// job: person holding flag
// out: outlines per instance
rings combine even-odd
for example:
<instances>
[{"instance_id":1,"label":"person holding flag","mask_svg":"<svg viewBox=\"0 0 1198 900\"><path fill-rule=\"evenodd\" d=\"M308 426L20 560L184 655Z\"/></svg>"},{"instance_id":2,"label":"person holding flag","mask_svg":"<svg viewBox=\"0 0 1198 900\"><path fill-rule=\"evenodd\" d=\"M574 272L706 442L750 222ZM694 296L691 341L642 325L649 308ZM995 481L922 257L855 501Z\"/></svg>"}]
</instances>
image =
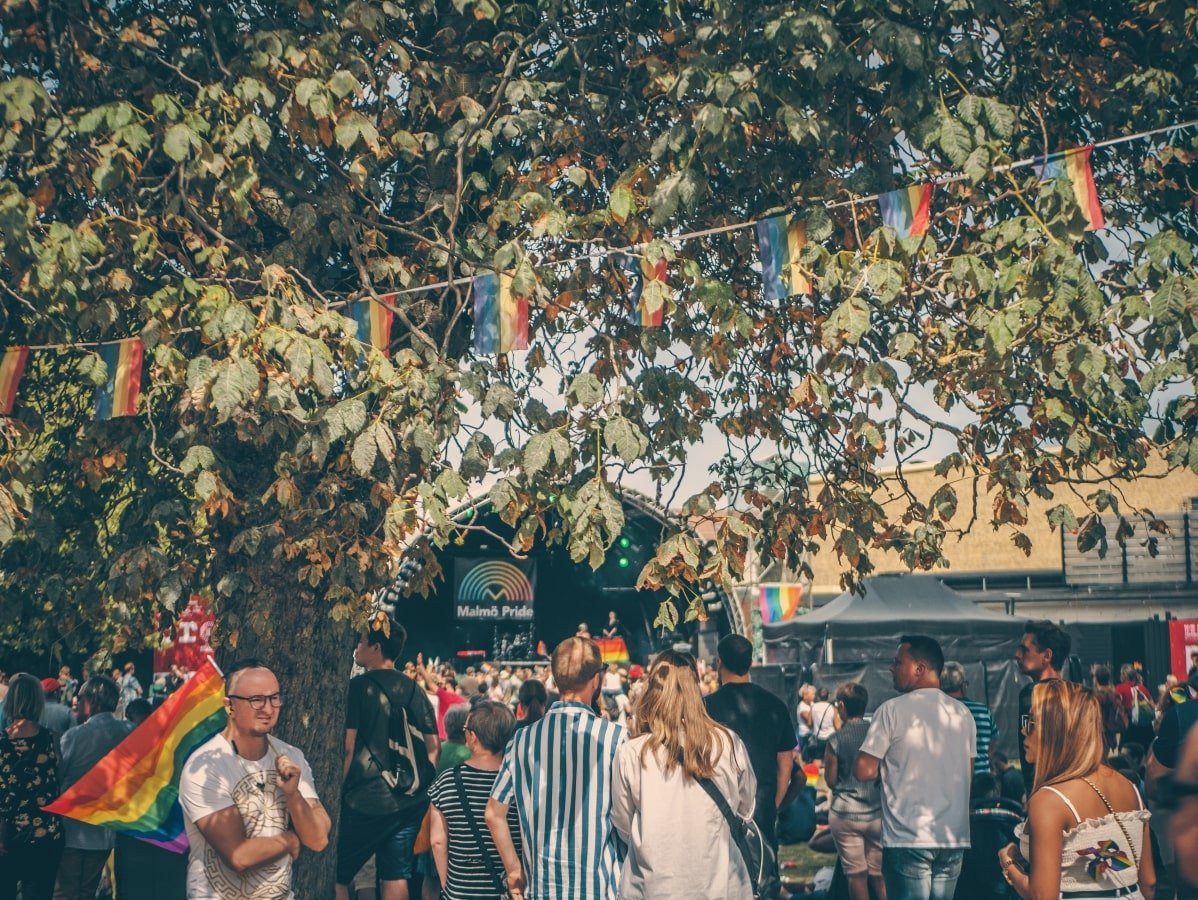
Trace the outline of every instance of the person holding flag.
<instances>
[{"instance_id":1,"label":"person holding flag","mask_svg":"<svg viewBox=\"0 0 1198 900\"><path fill-rule=\"evenodd\" d=\"M332 821L317 797L310 768L300 749L270 736L284 700L276 675L260 661L248 660L233 668L226 676L224 706L228 719L225 729L194 752L183 768L178 790L189 840L188 900L247 900L254 897L291 898L291 867L303 847L319 852L326 847Z\"/></svg>"}]
</instances>

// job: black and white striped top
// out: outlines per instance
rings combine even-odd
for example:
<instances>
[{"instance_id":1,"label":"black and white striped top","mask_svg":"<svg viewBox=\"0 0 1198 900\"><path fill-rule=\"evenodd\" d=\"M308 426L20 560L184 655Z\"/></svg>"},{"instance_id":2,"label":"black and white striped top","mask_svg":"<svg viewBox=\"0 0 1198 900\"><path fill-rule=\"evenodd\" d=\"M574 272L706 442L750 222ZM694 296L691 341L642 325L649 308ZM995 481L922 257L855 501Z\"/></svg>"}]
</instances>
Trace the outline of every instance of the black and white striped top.
<instances>
[{"instance_id":1,"label":"black and white striped top","mask_svg":"<svg viewBox=\"0 0 1198 900\"><path fill-rule=\"evenodd\" d=\"M444 888L442 896L451 900L491 900L500 896L500 889L482 858L480 847L463 809L454 774L460 769L464 789L487 852L491 857L495 873L504 879L504 868L484 820L485 808L498 772L476 769L464 763L457 767L445 770L434 781L429 792L430 801L445 817L448 836L448 883ZM518 853L521 847L517 812L513 806L509 811L509 825Z\"/></svg>"}]
</instances>

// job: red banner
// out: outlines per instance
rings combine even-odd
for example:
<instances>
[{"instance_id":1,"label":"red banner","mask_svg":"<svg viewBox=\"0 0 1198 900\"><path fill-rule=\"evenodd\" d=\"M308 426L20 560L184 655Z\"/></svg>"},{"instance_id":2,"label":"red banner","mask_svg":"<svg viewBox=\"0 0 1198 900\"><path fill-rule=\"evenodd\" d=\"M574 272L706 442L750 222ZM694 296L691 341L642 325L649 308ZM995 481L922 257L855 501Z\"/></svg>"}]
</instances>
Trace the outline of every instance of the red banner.
<instances>
[{"instance_id":1,"label":"red banner","mask_svg":"<svg viewBox=\"0 0 1198 900\"><path fill-rule=\"evenodd\" d=\"M1198 666L1198 620L1169 620L1171 672L1184 682L1191 668Z\"/></svg>"},{"instance_id":2,"label":"red banner","mask_svg":"<svg viewBox=\"0 0 1198 900\"><path fill-rule=\"evenodd\" d=\"M178 665L190 672L197 671L205 661L213 658L214 651L209 642L215 623L215 618L199 595L192 595L187 607L180 615L174 627L167 632L168 645L154 653L154 673L169 672L172 666Z\"/></svg>"}]
</instances>

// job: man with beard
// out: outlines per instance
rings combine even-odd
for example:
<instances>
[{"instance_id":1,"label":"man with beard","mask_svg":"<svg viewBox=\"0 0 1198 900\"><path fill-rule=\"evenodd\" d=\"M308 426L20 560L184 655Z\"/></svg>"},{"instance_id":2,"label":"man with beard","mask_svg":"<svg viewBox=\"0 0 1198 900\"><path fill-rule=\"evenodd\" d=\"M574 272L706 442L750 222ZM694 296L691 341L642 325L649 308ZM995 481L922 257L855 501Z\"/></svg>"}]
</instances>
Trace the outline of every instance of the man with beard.
<instances>
[{"instance_id":1,"label":"man with beard","mask_svg":"<svg viewBox=\"0 0 1198 900\"><path fill-rule=\"evenodd\" d=\"M224 705L229 720L225 729L200 747L186 762L178 788L190 847L187 896L191 900L248 900L255 897L292 898L291 865L303 847L319 852L327 846L331 822L316 793L310 767L299 749L271 736L284 700L276 675L260 661L248 660L233 667L226 676Z\"/></svg>"}]
</instances>

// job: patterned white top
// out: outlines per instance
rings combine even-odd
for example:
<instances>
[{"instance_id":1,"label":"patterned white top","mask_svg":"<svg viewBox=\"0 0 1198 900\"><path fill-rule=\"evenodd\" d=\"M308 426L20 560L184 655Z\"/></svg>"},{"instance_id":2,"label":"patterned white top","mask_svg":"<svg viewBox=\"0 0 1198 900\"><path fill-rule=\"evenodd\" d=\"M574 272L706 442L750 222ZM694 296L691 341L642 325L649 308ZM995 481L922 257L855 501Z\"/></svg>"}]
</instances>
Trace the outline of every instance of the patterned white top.
<instances>
[{"instance_id":1,"label":"patterned white top","mask_svg":"<svg viewBox=\"0 0 1198 900\"><path fill-rule=\"evenodd\" d=\"M1144 828L1150 817L1137 792L1138 810L1113 812L1104 816L1082 820L1074 804L1057 789L1045 786L1061 798L1073 814L1076 824L1065 832L1062 851L1061 893L1066 897L1071 893L1101 891L1127 888L1127 897L1138 897L1138 860L1142 859ZM1025 859L1030 859L1030 839L1024 822L1015 828L1019 848ZM1127 847L1129 837L1132 845L1130 854Z\"/></svg>"}]
</instances>

